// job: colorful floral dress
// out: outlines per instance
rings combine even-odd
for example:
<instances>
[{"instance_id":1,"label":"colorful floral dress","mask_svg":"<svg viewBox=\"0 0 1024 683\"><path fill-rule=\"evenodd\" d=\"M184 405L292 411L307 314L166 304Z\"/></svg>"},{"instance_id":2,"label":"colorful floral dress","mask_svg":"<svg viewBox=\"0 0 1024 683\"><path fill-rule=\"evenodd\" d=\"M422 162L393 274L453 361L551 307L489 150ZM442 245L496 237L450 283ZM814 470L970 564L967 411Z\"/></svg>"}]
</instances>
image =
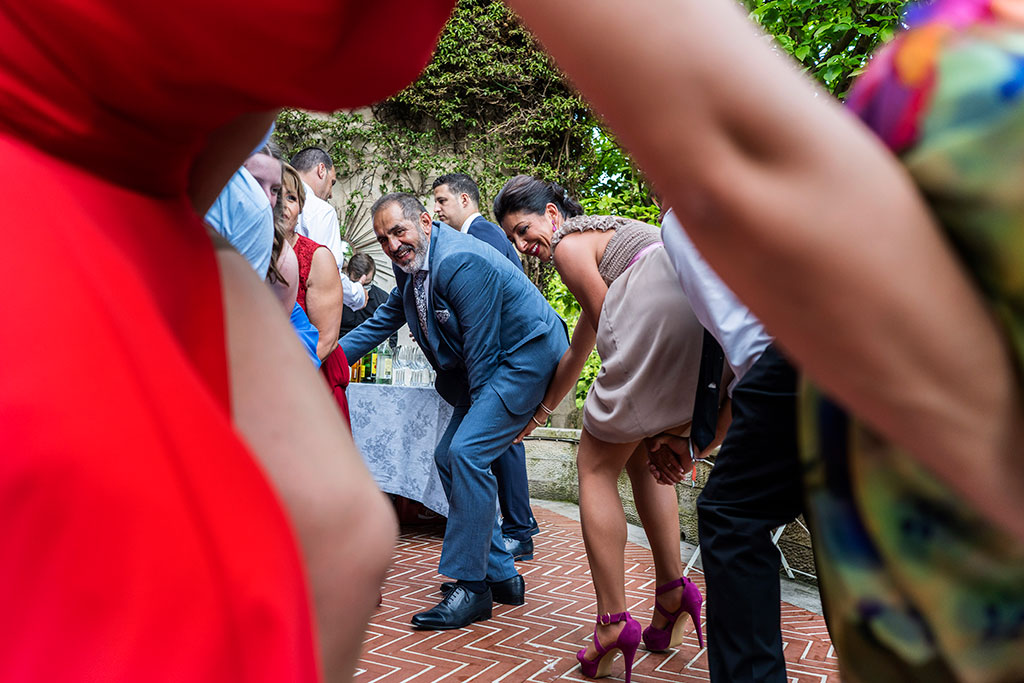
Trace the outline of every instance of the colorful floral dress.
<instances>
[{"instance_id":1,"label":"colorful floral dress","mask_svg":"<svg viewBox=\"0 0 1024 683\"><path fill-rule=\"evenodd\" d=\"M809 389L804 395L803 446L819 573L830 631L840 657L845 681L1024 681L1024 546L990 523L918 464ZM1020 370L1024 358L1024 1L940 0L907 13L908 30L878 54L852 91L848 104L901 159L923 193L958 254L1010 338Z\"/></svg>"}]
</instances>

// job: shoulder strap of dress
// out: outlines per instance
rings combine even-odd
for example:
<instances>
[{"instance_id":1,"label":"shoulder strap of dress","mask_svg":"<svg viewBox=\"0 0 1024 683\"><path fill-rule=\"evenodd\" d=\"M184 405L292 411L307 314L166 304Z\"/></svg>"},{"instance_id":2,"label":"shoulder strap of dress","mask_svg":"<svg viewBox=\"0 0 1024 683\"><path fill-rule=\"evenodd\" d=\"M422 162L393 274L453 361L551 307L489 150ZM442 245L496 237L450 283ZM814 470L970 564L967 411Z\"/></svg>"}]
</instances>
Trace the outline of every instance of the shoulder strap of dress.
<instances>
[{"instance_id":1,"label":"shoulder strap of dress","mask_svg":"<svg viewBox=\"0 0 1024 683\"><path fill-rule=\"evenodd\" d=\"M593 230L605 231L622 228L631 223L632 219L615 216L606 216L602 215L594 216L581 215L566 219L561 227L553 234L551 245L552 250L565 235L575 232L583 232Z\"/></svg>"}]
</instances>

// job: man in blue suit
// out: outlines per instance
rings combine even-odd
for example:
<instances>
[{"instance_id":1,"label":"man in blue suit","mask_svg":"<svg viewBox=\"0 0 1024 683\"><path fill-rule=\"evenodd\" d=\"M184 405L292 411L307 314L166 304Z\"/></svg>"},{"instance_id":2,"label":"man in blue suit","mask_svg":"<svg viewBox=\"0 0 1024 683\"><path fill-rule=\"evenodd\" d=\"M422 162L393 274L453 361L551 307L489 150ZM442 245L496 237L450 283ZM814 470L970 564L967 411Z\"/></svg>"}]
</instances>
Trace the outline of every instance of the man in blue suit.
<instances>
[{"instance_id":1,"label":"man in blue suit","mask_svg":"<svg viewBox=\"0 0 1024 683\"><path fill-rule=\"evenodd\" d=\"M491 466L497 481L499 506L502 514L502 530L504 543L516 560L532 560L534 551L532 537L540 531L531 511L524 445L520 443L511 445ZM441 221L494 247L519 269L523 268L517 252L503 230L483 217L479 211L480 194L477 184L466 174L454 173L440 176L432 183L435 216Z\"/></svg>"},{"instance_id":2,"label":"man in blue suit","mask_svg":"<svg viewBox=\"0 0 1024 683\"><path fill-rule=\"evenodd\" d=\"M379 243L394 264L396 286L371 318L344 336L340 343L347 357L358 358L407 323L437 374L435 388L455 409L434 456L450 508L438 572L457 580L437 606L412 618L413 626L425 629L456 629L491 616L492 602L524 604L525 586L503 541L496 511L497 484L490 468L531 418L568 343L565 325L526 276L487 244L434 221L414 196L397 192L380 198L372 207L373 227Z\"/></svg>"}]
</instances>

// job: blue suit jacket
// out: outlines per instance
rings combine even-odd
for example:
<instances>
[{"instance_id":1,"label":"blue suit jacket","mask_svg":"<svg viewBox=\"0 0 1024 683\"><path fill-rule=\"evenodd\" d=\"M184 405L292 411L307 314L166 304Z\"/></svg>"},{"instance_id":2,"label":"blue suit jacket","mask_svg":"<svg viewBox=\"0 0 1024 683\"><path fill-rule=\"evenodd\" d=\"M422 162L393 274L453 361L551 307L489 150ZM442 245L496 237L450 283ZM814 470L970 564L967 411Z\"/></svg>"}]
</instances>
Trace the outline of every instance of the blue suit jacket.
<instances>
[{"instance_id":1,"label":"blue suit jacket","mask_svg":"<svg viewBox=\"0 0 1024 683\"><path fill-rule=\"evenodd\" d=\"M477 216L470 225L468 229L468 234L489 244L494 247L522 271L523 269L522 263L517 251L502 229L498 226L486 220L481 216Z\"/></svg>"},{"instance_id":2,"label":"blue suit jacket","mask_svg":"<svg viewBox=\"0 0 1024 683\"><path fill-rule=\"evenodd\" d=\"M476 239L435 221L430 235L428 313L426 338L422 332L417 314L412 276L393 266L397 284L384 304L377 309L372 317L344 336L340 342L347 358L357 359L407 323L416 339L428 341L420 345L437 374L435 386L443 398L454 406L471 404L485 389L494 389L512 415L526 415L537 408L555 366L568 346L567 327L528 278L497 251Z\"/></svg>"}]
</instances>

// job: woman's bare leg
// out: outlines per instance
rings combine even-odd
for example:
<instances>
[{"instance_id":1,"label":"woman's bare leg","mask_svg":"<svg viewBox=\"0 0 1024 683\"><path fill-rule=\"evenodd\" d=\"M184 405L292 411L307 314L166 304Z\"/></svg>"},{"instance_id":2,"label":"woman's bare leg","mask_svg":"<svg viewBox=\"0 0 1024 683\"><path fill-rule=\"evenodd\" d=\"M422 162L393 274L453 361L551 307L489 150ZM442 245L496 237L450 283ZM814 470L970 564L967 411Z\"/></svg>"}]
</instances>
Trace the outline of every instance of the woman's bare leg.
<instances>
[{"instance_id":1,"label":"woman's bare leg","mask_svg":"<svg viewBox=\"0 0 1024 683\"><path fill-rule=\"evenodd\" d=\"M680 553L680 535L678 501L675 487L658 484L649 471L646 453L642 445L636 448L625 467L631 481L636 509L651 547L655 566L656 586L678 579L683 574ZM658 599L662 606L672 613L680 607L683 593L681 586L662 595ZM656 610L651 624L659 628L664 628L668 620Z\"/></svg>"},{"instance_id":2,"label":"woman's bare leg","mask_svg":"<svg viewBox=\"0 0 1024 683\"><path fill-rule=\"evenodd\" d=\"M617 487L618 478L638 443L615 444L602 441L583 429L577 456L580 496L580 506L582 530L596 595L598 614L626 612L624 582L624 552L627 532L625 517ZM625 624L621 623L599 626L597 631L600 641L606 645L616 639ZM597 655L592 642L588 647L586 657L592 661Z\"/></svg>"}]
</instances>

